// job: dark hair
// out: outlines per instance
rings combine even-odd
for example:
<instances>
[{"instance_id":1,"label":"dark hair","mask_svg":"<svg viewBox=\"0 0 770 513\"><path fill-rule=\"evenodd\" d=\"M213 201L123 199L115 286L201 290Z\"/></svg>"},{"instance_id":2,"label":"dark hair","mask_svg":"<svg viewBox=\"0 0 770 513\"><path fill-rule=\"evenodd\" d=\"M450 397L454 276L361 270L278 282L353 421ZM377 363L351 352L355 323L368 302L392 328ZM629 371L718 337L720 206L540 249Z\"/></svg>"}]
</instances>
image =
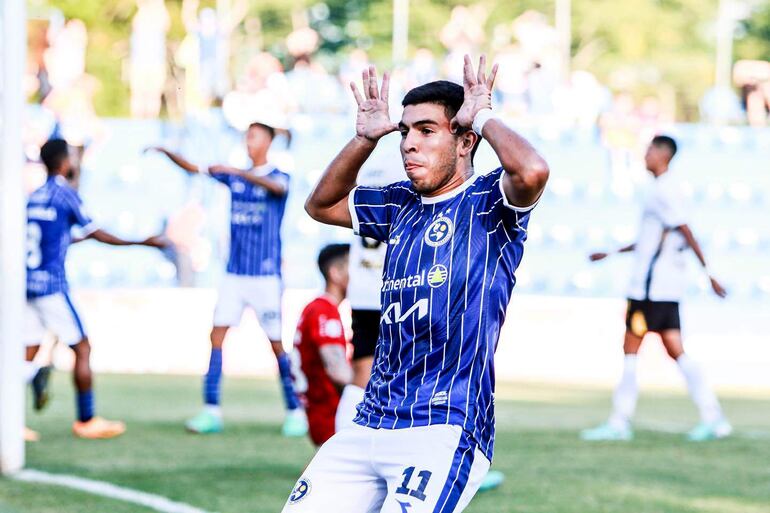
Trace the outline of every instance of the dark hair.
<instances>
[{"instance_id":1,"label":"dark hair","mask_svg":"<svg viewBox=\"0 0 770 513\"><path fill-rule=\"evenodd\" d=\"M463 87L455 83L442 80L427 83L412 89L406 94L402 102L403 107L425 103L433 103L443 106L448 120L452 120L464 103L464 91ZM472 150L471 155L472 161L482 138L478 137L477 141Z\"/></svg>"},{"instance_id":2,"label":"dark hair","mask_svg":"<svg viewBox=\"0 0 770 513\"><path fill-rule=\"evenodd\" d=\"M350 244L329 244L320 250L317 261L319 269L325 280L328 280L328 274L329 268L339 260L349 254L350 248Z\"/></svg>"},{"instance_id":3,"label":"dark hair","mask_svg":"<svg viewBox=\"0 0 770 513\"><path fill-rule=\"evenodd\" d=\"M677 145L675 141L672 137L665 135L657 135L652 139L651 144L658 146L663 146L668 148L671 154L672 159L677 151Z\"/></svg>"},{"instance_id":4,"label":"dark hair","mask_svg":"<svg viewBox=\"0 0 770 513\"><path fill-rule=\"evenodd\" d=\"M275 129L272 127L268 125L258 122L254 122L249 125L248 129L250 129L253 127L260 127L268 131L270 135L270 136L272 140L275 136Z\"/></svg>"},{"instance_id":5,"label":"dark hair","mask_svg":"<svg viewBox=\"0 0 770 513\"><path fill-rule=\"evenodd\" d=\"M64 139L53 138L44 143L40 150L40 158L47 169L49 173L56 171L59 167L64 159L68 157L69 153L68 144Z\"/></svg>"}]
</instances>

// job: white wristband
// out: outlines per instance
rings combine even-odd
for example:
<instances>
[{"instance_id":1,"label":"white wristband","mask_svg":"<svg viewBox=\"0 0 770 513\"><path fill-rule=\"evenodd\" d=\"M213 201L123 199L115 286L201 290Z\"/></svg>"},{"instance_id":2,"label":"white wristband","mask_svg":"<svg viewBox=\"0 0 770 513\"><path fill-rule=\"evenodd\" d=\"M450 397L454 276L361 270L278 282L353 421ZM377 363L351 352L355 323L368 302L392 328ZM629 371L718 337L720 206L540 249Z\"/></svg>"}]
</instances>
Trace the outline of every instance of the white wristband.
<instances>
[{"instance_id":1,"label":"white wristband","mask_svg":"<svg viewBox=\"0 0 770 513\"><path fill-rule=\"evenodd\" d=\"M473 131L477 133L480 137L482 134L482 130L485 123L491 119L496 117L491 109L486 108L479 111L476 115L473 121L472 126Z\"/></svg>"}]
</instances>

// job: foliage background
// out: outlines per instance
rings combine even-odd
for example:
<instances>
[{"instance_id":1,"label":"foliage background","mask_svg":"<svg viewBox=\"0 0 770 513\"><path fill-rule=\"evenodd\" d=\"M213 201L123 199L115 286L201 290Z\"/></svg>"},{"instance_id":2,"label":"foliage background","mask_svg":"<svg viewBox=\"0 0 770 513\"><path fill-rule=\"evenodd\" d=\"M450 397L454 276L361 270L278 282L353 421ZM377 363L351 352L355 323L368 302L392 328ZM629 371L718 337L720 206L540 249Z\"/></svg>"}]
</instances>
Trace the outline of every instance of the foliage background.
<instances>
[{"instance_id":1,"label":"foliage background","mask_svg":"<svg viewBox=\"0 0 770 513\"><path fill-rule=\"evenodd\" d=\"M638 97L652 94L676 101L678 119L696 120L698 100L714 82L715 32L718 0L572 0L572 41L573 69L585 69L594 73L615 91L627 91ZM331 72L353 47L365 48L376 63L389 67L392 23L392 0L261 0L251 3L249 15L259 17L262 28L262 41L249 41L256 51L260 45L280 58L288 65L283 39L292 29L292 14L305 13L310 24L324 38L318 56ZM68 18L82 18L89 30L87 71L99 79L101 86L95 99L97 113L106 116L128 116L129 90L124 71L128 56L132 17L136 9L135 0L29 0L29 15L44 18L52 8L58 9ZM471 3L457 0L410 0L410 51L424 46L439 54L444 51L438 37L454 6ZM770 2L740 0L750 8L750 17L737 24L734 59L749 58L770 60ZM527 9L537 9L553 20L555 0L478 0L489 12L485 29L489 35L497 24L508 23ZM173 21L168 36L170 53L181 42L185 32L181 17L181 0L165 0ZM201 0L201 6L214 7L215 0ZM244 32L241 26L235 36L244 42Z\"/></svg>"}]
</instances>

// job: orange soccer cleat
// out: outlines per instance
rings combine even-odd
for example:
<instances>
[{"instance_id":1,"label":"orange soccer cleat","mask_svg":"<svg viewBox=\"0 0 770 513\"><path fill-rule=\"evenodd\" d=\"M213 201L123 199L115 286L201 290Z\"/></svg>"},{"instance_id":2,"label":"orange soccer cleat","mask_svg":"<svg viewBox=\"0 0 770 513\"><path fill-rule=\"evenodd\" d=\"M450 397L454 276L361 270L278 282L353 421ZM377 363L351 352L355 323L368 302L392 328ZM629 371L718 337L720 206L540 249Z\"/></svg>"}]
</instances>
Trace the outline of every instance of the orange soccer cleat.
<instances>
[{"instance_id":1,"label":"orange soccer cleat","mask_svg":"<svg viewBox=\"0 0 770 513\"><path fill-rule=\"evenodd\" d=\"M120 421L112 421L99 417L94 417L85 422L77 421L73 423L73 434L78 437L88 439L107 439L116 437L121 435L125 432L126 428L124 423Z\"/></svg>"}]
</instances>

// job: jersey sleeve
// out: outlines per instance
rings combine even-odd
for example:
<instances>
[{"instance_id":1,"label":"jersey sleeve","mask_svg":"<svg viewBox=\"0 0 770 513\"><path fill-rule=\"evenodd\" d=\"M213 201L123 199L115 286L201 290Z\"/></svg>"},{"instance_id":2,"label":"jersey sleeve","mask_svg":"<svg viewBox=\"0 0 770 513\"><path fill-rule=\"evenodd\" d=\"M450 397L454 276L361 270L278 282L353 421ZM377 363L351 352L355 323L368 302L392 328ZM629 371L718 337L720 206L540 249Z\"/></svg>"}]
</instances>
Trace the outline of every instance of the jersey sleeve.
<instances>
[{"instance_id":1,"label":"jersey sleeve","mask_svg":"<svg viewBox=\"0 0 770 513\"><path fill-rule=\"evenodd\" d=\"M687 213L684 203L684 199L676 185L671 184L671 186L659 189L656 195L654 204L656 213L660 218L666 228L675 228L687 224Z\"/></svg>"},{"instance_id":2,"label":"jersey sleeve","mask_svg":"<svg viewBox=\"0 0 770 513\"><path fill-rule=\"evenodd\" d=\"M349 208L354 232L359 235L384 242L388 241L391 225L401 205L396 191L398 187L405 187L399 183L383 187L358 186L349 195Z\"/></svg>"},{"instance_id":3,"label":"jersey sleeve","mask_svg":"<svg viewBox=\"0 0 770 513\"><path fill-rule=\"evenodd\" d=\"M504 192L503 185L504 169L501 167L481 178L482 184L478 191L471 193L479 196L480 200L476 214L484 220L488 230L495 230L503 226L507 231L518 230L525 230L531 212L537 205L539 199L529 206L521 207L511 204Z\"/></svg>"},{"instance_id":4,"label":"jersey sleeve","mask_svg":"<svg viewBox=\"0 0 770 513\"><path fill-rule=\"evenodd\" d=\"M83 207L83 202L77 193L74 190L66 192L65 196L66 200L65 200L69 210L69 218L70 226L77 226L78 228L77 232L79 237L85 237L96 231L97 227L95 223Z\"/></svg>"},{"instance_id":5,"label":"jersey sleeve","mask_svg":"<svg viewBox=\"0 0 770 513\"><path fill-rule=\"evenodd\" d=\"M230 187L233 175L226 173L211 172L207 165L206 167L199 167L200 171L207 173L211 177L217 181L229 187Z\"/></svg>"},{"instance_id":6,"label":"jersey sleeve","mask_svg":"<svg viewBox=\"0 0 770 513\"><path fill-rule=\"evenodd\" d=\"M276 170L268 175L268 179L269 178L283 187L287 192L289 189L290 179L290 175L284 172Z\"/></svg>"},{"instance_id":7,"label":"jersey sleeve","mask_svg":"<svg viewBox=\"0 0 770 513\"><path fill-rule=\"evenodd\" d=\"M323 307L320 305L313 310L309 319L307 319L309 333L316 346L320 347L326 345L339 345L345 348L347 344L343 327L340 316L338 311L329 305L329 307Z\"/></svg>"}]
</instances>

